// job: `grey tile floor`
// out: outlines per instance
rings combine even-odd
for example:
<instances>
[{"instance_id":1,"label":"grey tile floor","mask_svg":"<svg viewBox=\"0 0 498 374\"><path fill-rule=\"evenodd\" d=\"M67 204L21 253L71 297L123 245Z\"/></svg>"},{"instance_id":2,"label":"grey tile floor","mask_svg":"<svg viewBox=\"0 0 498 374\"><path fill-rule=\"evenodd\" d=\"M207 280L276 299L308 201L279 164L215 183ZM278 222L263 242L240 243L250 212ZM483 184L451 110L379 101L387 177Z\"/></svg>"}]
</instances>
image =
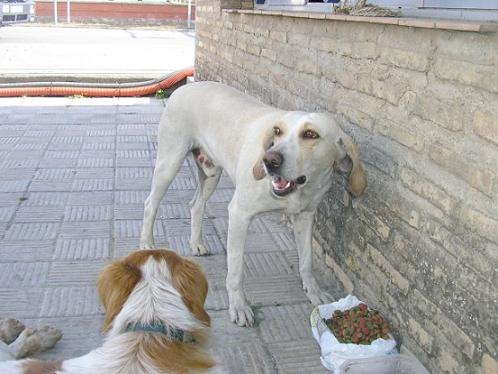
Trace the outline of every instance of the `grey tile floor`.
<instances>
[{"instance_id":1,"label":"grey tile floor","mask_svg":"<svg viewBox=\"0 0 498 374\"><path fill-rule=\"evenodd\" d=\"M0 317L16 317L31 325L48 324L59 327L65 335L55 348L40 357L68 358L86 353L101 342L102 310L97 300L95 279L104 264L137 248L142 216L142 205L149 191L157 145L156 130L164 102L158 100L88 99L26 99L0 102ZM202 265L211 284L206 307L213 320L212 350L222 373L322 373L318 347L312 339L308 321L311 308L302 290L297 270L297 256L291 233L278 215L265 215L255 219L248 235L245 260L246 292L248 298L257 311L258 324L256 328L240 328L229 322L227 310L227 296L224 285L226 271L225 254L227 223L227 204L233 192L233 186L228 178L222 177L221 183L209 202L203 228L204 242L211 249L212 256L194 259ZM190 214L187 203L193 195L196 184L192 163L186 161L162 203L155 226L156 243L189 257Z\"/></svg>"}]
</instances>

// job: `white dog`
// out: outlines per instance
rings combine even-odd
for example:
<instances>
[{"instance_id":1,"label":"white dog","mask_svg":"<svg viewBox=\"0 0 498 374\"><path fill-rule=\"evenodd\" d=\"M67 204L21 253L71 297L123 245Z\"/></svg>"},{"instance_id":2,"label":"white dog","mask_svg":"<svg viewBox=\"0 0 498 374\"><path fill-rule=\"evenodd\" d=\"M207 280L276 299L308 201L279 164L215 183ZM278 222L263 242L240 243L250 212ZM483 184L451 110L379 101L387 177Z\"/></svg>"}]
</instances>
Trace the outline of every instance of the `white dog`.
<instances>
[{"instance_id":1,"label":"white dog","mask_svg":"<svg viewBox=\"0 0 498 374\"><path fill-rule=\"evenodd\" d=\"M202 219L206 202L215 189L223 169L235 184L234 196L229 205L229 221L227 247L228 272L226 282L229 299L229 311L231 320L241 326L251 326L255 317L243 294L243 254L247 230L252 218L258 213L270 211L281 211L290 215L293 222L299 257L299 268L305 292L314 305L330 300L328 295L321 291L312 273L312 225L317 206L331 186L334 172L349 175L348 190L353 196L359 196L364 192L367 182L356 148L349 136L344 133L331 116L321 113L308 113L276 109L223 84L211 82L200 82L187 85L175 91L169 100L160 122L158 137L158 151L151 192L145 202L144 218L140 244L141 248L154 248L153 225L160 202L187 155L192 152L199 167L199 185L191 205L191 247L194 255L205 255L209 251L200 243Z\"/></svg>"}]
</instances>

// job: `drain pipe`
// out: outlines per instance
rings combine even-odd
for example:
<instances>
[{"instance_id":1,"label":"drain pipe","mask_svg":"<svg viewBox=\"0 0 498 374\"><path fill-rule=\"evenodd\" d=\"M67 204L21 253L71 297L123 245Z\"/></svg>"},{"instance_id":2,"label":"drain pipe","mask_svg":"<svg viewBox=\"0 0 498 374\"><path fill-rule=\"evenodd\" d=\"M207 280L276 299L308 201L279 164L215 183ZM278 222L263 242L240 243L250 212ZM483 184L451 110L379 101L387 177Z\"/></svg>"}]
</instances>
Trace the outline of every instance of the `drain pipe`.
<instances>
[{"instance_id":1,"label":"drain pipe","mask_svg":"<svg viewBox=\"0 0 498 374\"><path fill-rule=\"evenodd\" d=\"M123 97L146 96L154 94L161 89L167 89L172 87L188 77L193 76L194 72L193 68L189 68L169 74L158 79L139 82L127 83L91 83L69 82L40 82L10 83L0 84L0 97L17 97L28 96L32 97L47 96L66 96L79 95L87 97Z\"/></svg>"}]
</instances>

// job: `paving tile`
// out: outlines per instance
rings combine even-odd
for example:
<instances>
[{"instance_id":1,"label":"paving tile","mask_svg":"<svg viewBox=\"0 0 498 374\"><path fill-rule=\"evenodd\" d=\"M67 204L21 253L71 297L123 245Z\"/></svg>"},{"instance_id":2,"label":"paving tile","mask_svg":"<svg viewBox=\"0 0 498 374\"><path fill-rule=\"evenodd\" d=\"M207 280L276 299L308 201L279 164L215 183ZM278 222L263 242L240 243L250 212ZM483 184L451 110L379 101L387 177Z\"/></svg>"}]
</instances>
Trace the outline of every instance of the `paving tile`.
<instances>
[{"instance_id":1,"label":"paving tile","mask_svg":"<svg viewBox=\"0 0 498 374\"><path fill-rule=\"evenodd\" d=\"M316 374L322 374L331 373L322 366L319 358L320 356L320 350L318 345L314 340L308 339L300 339L300 340L277 342L269 344L269 350L275 361L279 373L292 374L307 374L311 373Z\"/></svg>"},{"instance_id":2,"label":"paving tile","mask_svg":"<svg viewBox=\"0 0 498 374\"><path fill-rule=\"evenodd\" d=\"M29 179L25 180L20 179L22 180L1 181L0 182L0 192L21 192L26 191L30 182L30 180Z\"/></svg>"},{"instance_id":3,"label":"paving tile","mask_svg":"<svg viewBox=\"0 0 498 374\"><path fill-rule=\"evenodd\" d=\"M252 233L248 232L246 240L246 245L245 247L247 252L265 252L279 250L280 248L274 240L274 238L271 234L267 233Z\"/></svg>"},{"instance_id":4,"label":"paving tile","mask_svg":"<svg viewBox=\"0 0 498 374\"><path fill-rule=\"evenodd\" d=\"M0 290L0 316L14 316L17 318L33 318L38 316L42 299L43 297L44 290L36 288L8 288L2 287Z\"/></svg>"},{"instance_id":5,"label":"paving tile","mask_svg":"<svg viewBox=\"0 0 498 374\"><path fill-rule=\"evenodd\" d=\"M170 202L188 204L193 198L195 193L195 189L179 190L170 189L166 192L166 196L163 200L164 203L172 203Z\"/></svg>"},{"instance_id":6,"label":"paving tile","mask_svg":"<svg viewBox=\"0 0 498 374\"><path fill-rule=\"evenodd\" d=\"M68 198L69 194L66 192L31 192L26 196L26 200L22 200L22 206L64 206Z\"/></svg>"},{"instance_id":7,"label":"paving tile","mask_svg":"<svg viewBox=\"0 0 498 374\"><path fill-rule=\"evenodd\" d=\"M181 236L173 235L172 236L168 235L167 238L169 246L176 252L184 256L192 256L192 253L190 245L190 235L185 235ZM203 235L202 240L202 244L204 244L209 251L210 254L217 254L224 253L224 247L216 235Z\"/></svg>"},{"instance_id":8,"label":"paving tile","mask_svg":"<svg viewBox=\"0 0 498 374\"><path fill-rule=\"evenodd\" d=\"M79 168L74 170L74 179L98 179L100 178L105 179L114 179L114 168Z\"/></svg>"},{"instance_id":9,"label":"paving tile","mask_svg":"<svg viewBox=\"0 0 498 374\"><path fill-rule=\"evenodd\" d=\"M73 192L69 194L67 203L70 205L108 205L113 203L113 196L112 192L108 191L97 191L93 192Z\"/></svg>"},{"instance_id":10,"label":"paving tile","mask_svg":"<svg viewBox=\"0 0 498 374\"><path fill-rule=\"evenodd\" d=\"M287 304L292 304L298 302L304 302L308 300L302 288L300 277L293 275L282 275L280 276L274 276L270 277L246 279L245 284L245 292L249 302L253 305L260 305L265 306Z\"/></svg>"},{"instance_id":11,"label":"paving tile","mask_svg":"<svg viewBox=\"0 0 498 374\"><path fill-rule=\"evenodd\" d=\"M74 316L97 315L102 313L101 307L99 303L97 292L95 285L87 286L61 287L52 287L45 290L38 317L63 317Z\"/></svg>"},{"instance_id":12,"label":"paving tile","mask_svg":"<svg viewBox=\"0 0 498 374\"><path fill-rule=\"evenodd\" d=\"M115 237L123 238L132 237L140 237L142 226L142 220L117 220L114 224L114 231ZM154 234L158 236L165 237L165 232L161 223L161 222L156 220L154 227Z\"/></svg>"},{"instance_id":13,"label":"paving tile","mask_svg":"<svg viewBox=\"0 0 498 374\"><path fill-rule=\"evenodd\" d=\"M224 278L226 275L226 257L223 253L218 255L200 256L196 256L189 258L193 261L197 263L202 267L205 274L208 278L215 277L220 277Z\"/></svg>"},{"instance_id":14,"label":"paving tile","mask_svg":"<svg viewBox=\"0 0 498 374\"><path fill-rule=\"evenodd\" d=\"M272 236L274 240L277 244L280 249L286 251L295 251L297 250L294 238L293 239L293 234L289 232L275 232Z\"/></svg>"},{"instance_id":15,"label":"paving tile","mask_svg":"<svg viewBox=\"0 0 498 374\"><path fill-rule=\"evenodd\" d=\"M47 148L47 144L43 143L28 143L20 142L15 145L14 150L19 151L33 151L37 150L39 151L43 150Z\"/></svg>"},{"instance_id":16,"label":"paving tile","mask_svg":"<svg viewBox=\"0 0 498 374\"><path fill-rule=\"evenodd\" d=\"M18 261L18 262L41 261L49 261L52 257L52 252L55 244L55 240L30 240L22 239L17 241L13 241L4 239L0 242L1 248L1 261L10 262Z\"/></svg>"},{"instance_id":17,"label":"paving tile","mask_svg":"<svg viewBox=\"0 0 498 374\"><path fill-rule=\"evenodd\" d=\"M72 184L71 180L49 181L42 180L42 181L35 180L30 183L29 187L29 191L38 192L49 191L53 192L54 191L66 191L71 190L71 186Z\"/></svg>"},{"instance_id":18,"label":"paving tile","mask_svg":"<svg viewBox=\"0 0 498 374\"><path fill-rule=\"evenodd\" d=\"M168 189L179 190L196 189L197 187L197 183L194 177L183 177L179 176L174 179Z\"/></svg>"},{"instance_id":19,"label":"paving tile","mask_svg":"<svg viewBox=\"0 0 498 374\"><path fill-rule=\"evenodd\" d=\"M227 311L223 310L221 311L210 311L211 322L211 326L213 334L213 339L210 345L225 347L247 343L259 340L259 333L257 328L242 328L232 323L227 316Z\"/></svg>"},{"instance_id":20,"label":"paving tile","mask_svg":"<svg viewBox=\"0 0 498 374\"><path fill-rule=\"evenodd\" d=\"M58 223L50 222L34 222L32 223L15 223L6 231L5 239L10 240L21 240L54 239L56 236L60 225Z\"/></svg>"},{"instance_id":21,"label":"paving tile","mask_svg":"<svg viewBox=\"0 0 498 374\"><path fill-rule=\"evenodd\" d=\"M268 276L281 275L295 274L298 269L293 269L282 251L269 251L268 252L256 253L245 253L244 257L245 269L245 273L248 278L256 278Z\"/></svg>"},{"instance_id":22,"label":"paving tile","mask_svg":"<svg viewBox=\"0 0 498 374\"><path fill-rule=\"evenodd\" d=\"M111 239L107 237L98 238L100 237L91 237L89 238L80 238L68 239L58 238L53 256L53 260L87 260L106 259L111 257Z\"/></svg>"},{"instance_id":23,"label":"paving tile","mask_svg":"<svg viewBox=\"0 0 498 374\"><path fill-rule=\"evenodd\" d=\"M85 139L81 136L74 136L69 135L69 136L62 135L57 135L52 138L50 144L58 144L56 145L63 144L73 144L82 145L83 143L83 139Z\"/></svg>"},{"instance_id":24,"label":"paving tile","mask_svg":"<svg viewBox=\"0 0 498 374\"><path fill-rule=\"evenodd\" d=\"M64 151L58 151L60 150L54 151L50 151L50 150L44 153L44 159L76 159L80 157L80 152L78 151L70 151L72 150Z\"/></svg>"},{"instance_id":25,"label":"paving tile","mask_svg":"<svg viewBox=\"0 0 498 374\"><path fill-rule=\"evenodd\" d=\"M8 223L3 222L1 223L0 224L0 238L3 238L4 237L6 232L9 225Z\"/></svg>"},{"instance_id":26,"label":"paving tile","mask_svg":"<svg viewBox=\"0 0 498 374\"><path fill-rule=\"evenodd\" d=\"M16 207L14 206L9 206L7 207L0 207L0 222L9 222L12 218L13 217L16 210Z\"/></svg>"},{"instance_id":27,"label":"paving tile","mask_svg":"<svg viewBox=\"0 0 498 374\"><path fill-rule=\"evenodd\" d=\"M54 169L41 169L37 170L33 180L38 181L42 181L63 180L72 179L76 173L76 169L60 169L56 168Z\"/></svg>"},{"instance_id":28,"label":"paving tile","mask_svg":"<svg viewBox=\"0 0 498 374\"><path fill-rule=\"evenodd\" d=\"M36 170L36 168L23 168L19 169L13 168L3 168L5 169L0 169L0 180L28 179L32 179L35 174Z\"/></svg>"},{"instance_id":29,"label":"paving tile","mask_svg":"<svg viewBox=\"0 0 498 374\"><path fill-rule=\"evenodd\" d=\"M61 206L52 206L48 207L38 206L22 206L17 209L15 216L15 222L19 223L22 222L30 222L34 223L39 222L45 222L43 221L52 222L61 221L64 216L64 208Z\"/></svg>"},{"instance_id":30,"label":"paving tile","mask_svg":"<svg viewBox=\"0 0 498 374\"><path fill-rule=\"evenodd\" d=\"M130 190L126 191L115 191L115 205L122 205L141 204L143 205L145 201L148 196L150 191L142 190L144 191L137 191Z\"/></svg>"},{"instance_id":31,"label":"paving tile","mask_svg":"<svg viewBox=\"0 0 498 374\"><path fill-rule=\"evenodd\" d=\"M208 216L213 217L228 217L228 204L224 202L218 203L212 202L208 202L206 211Z\"/></svg>"},{"instance_id":32,"label":"paving tile","mask_svg":"<svg viewBox=\"0 0 498 374\"><path fill-rule=\"evenodd\" d=\"M112 219L112 205L85 205L83 206L66 206L64 214L64 221L72 222L91 221L106 221Z\"/></svg>"},{"instance_id":33,"label":"paving tile","mask_svg":"<svg viewBox=\"0 0 498 374\"><path fill-rule=\"evenodd\" d=\"M139 237L128 237L124 238L114 238L114 256L116 258L125 256L138 249L139 249L139 245L140 239ZM167 242L165 237L161 237L155 236L156 248L169 248L169 244Z\"/></svg>"},{"instance_id":34,"label":"paving tile","mask_svg":"<svg viewBox=\"0 0 498 374\"><path fill-rule=\"evenodd\" d=\"M80 167L95 168L104 168L113 167L114 165L114 159L110 159L90 158L81 158L77 160L76 166Z\"/></svg>"},{"instance_id":35,"label":"paving tile","mask_svg":"<svg viewBox=\"0 0 498 374\"><path fill-rule=\"evenodd\" d=\"M37 160L41 158L44 154L45 152L42 150L34 150L32 151L21 151L11 152L9 158L12 160L23 160L21 161L28 160Z\"/></svg>"},{"instance_id":36,"label":"paving tile","mask_svg":"<svg viewBox=\"0 0 498 374\"><path fill-rule=\"evenodd\" d=\"M160 221L168 235L169 236L190 236L191 229L191 223L190 219L166 219ZM203 219L202 224L202 233L205 235L215 235L216 232L212 223L207 219ZM158 222L158 220L155 221Z\"/></svg>"},{"instance_id":37,"label":"paving tile","mask_svg":"<svg viewBox=\"0 0 498 374\"><path fill-rule=\"evenodd\" d=\"M72 191L104 191L113 189L114 181L113 179L103 178L98 179L77 179L73 181L72 186Z\"/></svg>"},{"instance_id":38,"label":"paving tile","mask_svg":"<svg viewBox=\"0 0 498 374\"><path fill-rule=\"evenodd\" d=\"M228 320L228 296L225 284L226 272L222 272L222 274L215 276L211 276L208 278L209 284L209 289L207 298L205 304L205 310L224 310Z\"/></svg>"},{"instance_id":39,"label":"paving tile","mask_svg":"<svg viewBox=\"0 0 498 374\"><path fill-rule=\"evenodd\" d=\"M158 219L190 219L190 208L185 204L172 203L168 203L160 206L158 212ZM143 206L142 209L143 211Z\"/></svg>"},{"instance_id":40,"label":"paving tile","mask_svg":"<svg viewBox=\"0 0 498 374\"><path fill-rule=\"evenodd\" d=\"M143 216L144 209L143 204L131 204L129 205L115 205L114 210L114 218L117 220L132 220ZM160 218L159 214L157 218Z\"/></svg>"},{"instance_id":41,"label":"paving tile","mask_svg":"<svg viewBox=\"0 0 498 374\"><path fill-rule=\"evenodd\" d=\"M150 167L146 168L137 167L135 168L116 168L116 178L119 179L146 179L151 180L153 175L153 168Z\"/></svg>"},{"instance_id":42,"label":"paving tile","mask_svg":"<svg viewBox=\"0 0 498 374\"><path fill-rule=\"evenodd\" d=\"M215 359L220 363L217 368L217 372L225 374L231 374L235 373L240 374L251 374L255 373L262 374L268 374L277 373L277 371L272 358L261 342L255 341L227 346L223 345L215 347L212 351Z\"/></svg>"},{"instance_id":43,"label":"paving tile","mask_svg":"<svg viewBox=\"0 0 498 374\"><path fill-rule=\"evenodd\" d=\"M68 238L97 237L108 235L112 226L112 222L109 220L104 221L89 221L73 222L75 221L67 222L63 222L59 231L60 235L59 237L66 239Z\"/></svg>"},{"instance_id":44,"label":"paving tile","mask_svg":"<svg viewBox=\"0 0 498 374\"><path fill-rule=\"evenodd\" d=\"M83 139L84 143L91 144L115 144L115 136L104 136L100 135L102 136L86 137ZM85 131L85 136L87 133L87 131Z\"/></svg>"},{"instance_id":45,"label":"paving tile","mask_svg":"<svg viewBox=\"0 0 498 374\"><path fill-rule=\"evenodd\" d=\"M96 314L98 315L75 317L41 318L29 320L22 320L26 325L31 326L49 325L57 328L63 333L63 337L54 348L40 354L35 354L34 357L40 359L49 360L65 358L66 359L81 356L89 352L102 344L104 336L102 332L102 328L104 320L103 314ZM82 332L84 332L84 339L82 339Z\"/></svg>"},{"instance_id":46,"label":"paving tile","mask_svg":"<svg viewBox=\"0 0 498 374\"><path fill-rule=\"evenodd\" d=\"M287 222L284 215L277 213L272 212L270 213L265 213L260 215L259 217L263 222L263 223L268 230L273 233L283 232L285 233L289 231L287 226Z\"/></svg>"},{"instance_id":47,"label":"paving tile","mask_svg":"<svg viewBox=\"0 0 498 374\"><path fill-rule=\"evenodd\" d=\"M35 262L11 263L6 262L4 263L0 263L0 284L5 288L38 287L42 287L46 285L50 262L41 262L33 263Z\"/></svg>"},{"instance_id":48,"label":"paving tile","mask_svg":"<svg viewBox=\"0 0 498 374\"><path fill-rule=\"evenodd\" d=\"M312 337L309 318L313 307L309 302L304 303L266 307L260 309L261 321L259 328L262 339L268 343L286 341L292 341L302 339L312 339Z\"/></svg>"},{"instance_id":49,"label":"paving tile","mask_svg":"<svg viewBox=\"0 0 498 374\"><path fill-rule=\"evenodd\" d=\"M11 168L15 169L20 168L34 168L39 167L37 166L41 164L40 160L36 159L30 159L20 160L12 159L8 159L1 163L0 164L0 168Z\"/></svg>"},{"instance_id":50,"label":"paving tile","mask_svg":"<svg viewBox=\"0 0 498 374\"><path fill-rule=\"evenodd\" d=\"M218 203L222 203L222 202L226 203L230 202L233 196L234 190L230 188L220 188L218 187L214 192L211 197L210 196L209 202Z\"/></svg>"},{"instance_id":51,"label":"paving tile","mask_svg":"<svg viewBox=\"0 0 498 374\"><path fill-rule=\"evenodd\" d=\"M149 150L152 148L151 147L150 143L146 142L140 143L129 142L125 143L117 143L117 149L120 150Z\"/></svg>"},{"instance_id":52,"label":"paving tile","mask_svg":"<svg viewBox=\"0 0 498 374\"><path fill-rule=\"evenodd\" d=\"M98 276L106 263L106 261L100 260L94 260L90 261L86 260L81 260L79 261L75 261L53 262L48 275L47 285L50 287L67 286L79 286L88 285L94 287Z\"/></svg>"},{"instance_id":53,"label":"paving tile","mask_svg":"<svg viewBox=\"0 0 498 374\"><path fill-rule=\"evenodd\" d=\"M116 190L150 190L151 183L151 179L147 179L143 178L144 179L116 179Z\"/></svg>"},{"instance_id":54,"label":"paving tile","mask_svg":"<svg viewBox=\"0 0 498 374\"><path fill-rule=\"evenodd\" d=\"M81 153L80 158L87 159L87 158L98 159L113 159L115 158L115 154L114 150L99 151L95 151L83 150Z\"/></svg>"},{"instance_id":55,"label":"paving tile","mask_svg":"<svg viewBox=\"0 0 498 374\"><path fill-rule=\"evenodd\" d=\"M5 134L3 128L2 131L2 135L5 135L0 137L0 149L5 150L5 149L9 150L14 148L21 138L19 137L15 137L9 136Z\"/></svg>"},{"instance_id":56,"label":"paving tile","mask_svg":"<svg viewBox=\"0 0 498 374\"><path fill-rule=\"evenodd\" d=\"M82 147L82 150L93 151L110 151L115 149L115 144L113 143L99 143L85 142Z\"/></svg>"}]
</instances>

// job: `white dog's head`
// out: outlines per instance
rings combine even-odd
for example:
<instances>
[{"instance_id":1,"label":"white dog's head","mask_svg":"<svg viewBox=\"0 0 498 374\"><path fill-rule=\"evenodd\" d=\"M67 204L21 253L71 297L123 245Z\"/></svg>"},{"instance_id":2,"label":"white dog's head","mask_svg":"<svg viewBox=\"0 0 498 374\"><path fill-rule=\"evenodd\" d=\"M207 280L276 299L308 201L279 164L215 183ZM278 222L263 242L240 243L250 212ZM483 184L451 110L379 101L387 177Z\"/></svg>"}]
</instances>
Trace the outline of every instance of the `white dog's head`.
<instances>
[{"instance_id":1,"label":"white dog's head","mask_svg":"<svg viewBox=\"0 0 498 374\"><path fill-rule=\"evenodd\" d=\"M270 176L272 193L278 197L283 197L308 184L323 183L323 176L331 175L334 171L346 176L348 180L347 189L353 197L357 197L363 194L367 186L367 181L356 146L348 135L344 133L332 117L323 113L289 112L269 130L263 146L265 151L261 161L253 169L254 176L257 180Z\"/></svg>"}]
</instances>

